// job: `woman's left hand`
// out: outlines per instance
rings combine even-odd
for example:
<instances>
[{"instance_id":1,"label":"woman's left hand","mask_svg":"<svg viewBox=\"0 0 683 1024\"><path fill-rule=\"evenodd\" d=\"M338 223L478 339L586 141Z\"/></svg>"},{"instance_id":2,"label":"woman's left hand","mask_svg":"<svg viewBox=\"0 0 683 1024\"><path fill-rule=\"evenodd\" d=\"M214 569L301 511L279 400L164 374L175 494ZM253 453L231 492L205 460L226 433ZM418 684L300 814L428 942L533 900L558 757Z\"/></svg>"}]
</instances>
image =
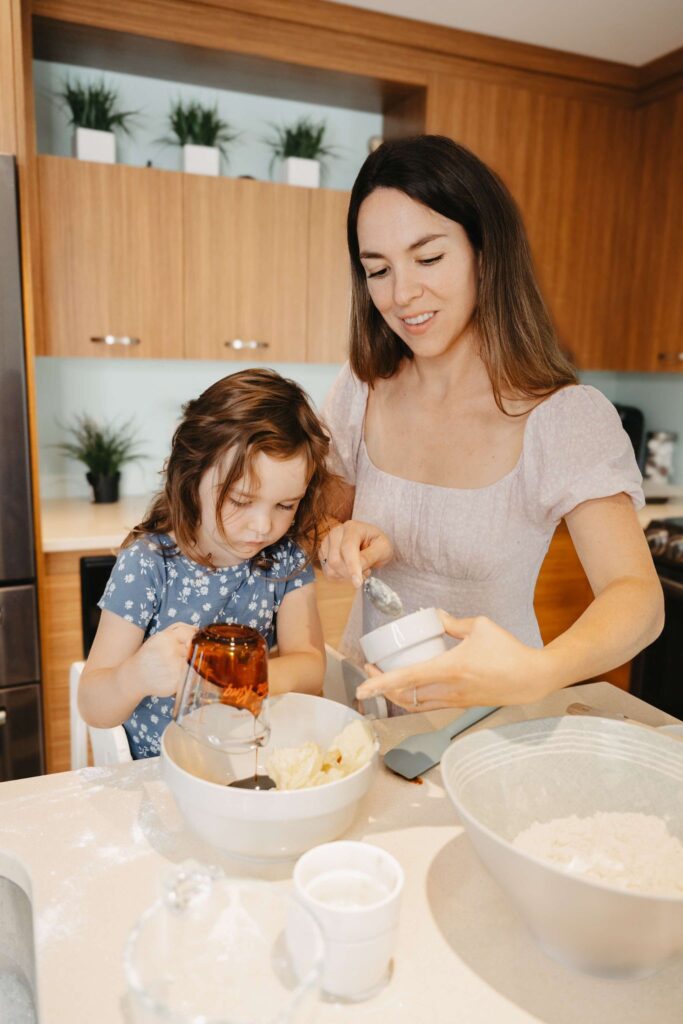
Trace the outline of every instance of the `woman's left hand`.
<instances>
[{"instance_id":1,"label":"woman's left hand","mask_svg":"<svg viewBox=\"0 0 683 1024\"><path fill-rule=\"evenodd\" d=\"M358 688L357 697L362 700L381 693L408 711L431 710L444 707L497 706L528 703L539 699L555 689L546 671L542 649L531 648L518 640L510 633L484 616L458 619L440 610L446 633L462 642L433 659L412 666L383 673L373 666L365 666L371 677Z\"/></svg>"}]
</instances>

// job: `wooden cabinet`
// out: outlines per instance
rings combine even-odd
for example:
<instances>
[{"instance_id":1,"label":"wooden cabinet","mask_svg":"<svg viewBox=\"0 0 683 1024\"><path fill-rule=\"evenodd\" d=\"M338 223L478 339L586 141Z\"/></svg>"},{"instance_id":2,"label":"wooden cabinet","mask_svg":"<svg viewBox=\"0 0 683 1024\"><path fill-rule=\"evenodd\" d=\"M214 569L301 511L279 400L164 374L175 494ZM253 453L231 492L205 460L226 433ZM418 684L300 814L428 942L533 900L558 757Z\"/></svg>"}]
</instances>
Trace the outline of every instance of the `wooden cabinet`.
<instances>
[{"instance_id":1,"label":"wooden cabinet","mask_svg":"<svg viewBox=\"0 0 683 1024\"><path fill-rule=\"evenodd\" d=\"M632 158L632 110L610 103L555 95L530 85L437 75L428 94L427 130L447 134L472 150L499 174L519 204L526 226L541 286L557 327L560 340L581 369L618 369L623 367L623 307L629 270L624 213L629 182L626 171Z\"/></svg>"},{"instance_id":2,"label":"wooden cabinet","mask_svg":"<svg viewBox=\"0 0 683 1024\"><path fill-rule=\"evenodd\" d=\"M346 359L350 286L345 237L348 192L309 189L248 180L190 175L40 156L39 169L44 336L40 355L93 356L284 362L340 362ZM129 347L92 342L106 335L138 337L141 344Z\"/></svg>"},{"instance_id":3,"label":"wooden cabinet","mask_svg":"<svg viewBox=\"0 0 683 1024\"><path fill-rule=\"evenodd\" d=\"M14 58L13 50L15 31L12 24L14 10L17 5L10 2L0 5L0 152L15 154L17 150L16 118L15 105Z\"/></svg>"},{"instance_id":4,"label":"wooden cabinet","mask_svg":"<svg viewBox=\"0 0 683 1024\"><path fill-rule=\"evenodd\" d=\"M581 615L593 599L593 594L576 552L566 525L562 521L555 533L540 572L535 593L535 609L543 642L547 644L569 628ZM600 680L606 680L628 691L630 678L630 662L598 676Z\"/></svg>"},{"instance_id":5,"label":"wooden cabinet","mask_svg":"<svg viewBox=\"0 0 683 1024\"><path fill-rule=\"evenodd\" d=\"M306 327L309 261L308 244L309 189L245 180L186 175L183 184L185 327L185 355L192 358L305 362L306 358Z\"/></svg>"},{"instance_id":6,"label":"wooden cabinet","mask_svg":"<svg viewBox=\"0 0 683 1024\"><path fill-rule=\"evenodd\" d=\"M183 353L182 320L182 175L154 170L85 162L72 159L44 156L38 158L40 215L40 241L44 319L44 344L39 354L66 356L110 356L179 358ZM136 337L141 342L135 346L108 345L91 341L106 335Z\"/></svg>"},{"instance_id":7,"label":"wooden cabinet","mask_svg":"<svg viewBox=\"0 0 683 1024\"><path fill-rule=\"evenodd\" d=\"M44 558L44 587L41 626L44 653L43 676L43 702L45 727L46 763L48 772L68 771L70 767L70 735L69 672L71 664L83 658L79 560L81 556L104 552L69 552L47 553Z\"/></svg>"},{"instance_id":8,"label":"wooden cabinet","mask_svg":"<svg viewBox=\"0 0 683 1024\"><path fill-rule=\"evenodd\" d=\"M346 237L346 219L349 202L349 191L316 190L310 192L308 301L307 360L314 363L342 363L348 358L348 345L351 290L350 268Z\"/></svg>"},{"instance_id":9,"label":"wooden cabinet","mask_svg":"<svg viewBox=\"0 0 683 1024\"><path fill-rule=\"evenodd\" d=\"M636 108L635 148L638 157L633 188L633 205L636 212L633 235L628 248L628 257L631 269L631 286L624 302L628 312L625 335L626 369L683 373L683 90Z\"/></svg>"}]
</instances>

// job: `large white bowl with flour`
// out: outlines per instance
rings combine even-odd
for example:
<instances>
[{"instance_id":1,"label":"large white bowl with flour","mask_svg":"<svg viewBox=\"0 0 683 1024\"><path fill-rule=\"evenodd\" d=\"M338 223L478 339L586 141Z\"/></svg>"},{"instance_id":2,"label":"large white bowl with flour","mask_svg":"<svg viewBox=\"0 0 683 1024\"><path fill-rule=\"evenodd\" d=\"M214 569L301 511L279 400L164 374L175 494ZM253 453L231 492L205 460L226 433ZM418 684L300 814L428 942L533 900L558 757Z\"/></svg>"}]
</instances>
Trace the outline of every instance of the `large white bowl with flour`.
<instances>
[{"instance_id":1,"label":"large white bowl with flour","mask_svg":"<svg viewBox=\"0 0 683 1024\"><path fill-rule=\"evenodd\" d=\"M548 954L571 966L603 976L638 977L654 972L671 958L683 954L683 896L644 895L610 882L588 879L514 847L513 839L536 822L546 823L573 815L587 820L598 812L651 814L665 821L671 835L683 842L683 741L625 722L595 718L565 717L537 720L485 730L453 742L442 761L441 769L445 787L480 858L517 908L533 935Z\"/></svg>"},{"instance_id":2,"label":"large white bowl with flour","mask_svg":"<svg viewBox=\"0 0 683 1024\"><path fill-rule=\"evenodd\" d=\"M164 732L162 740L162 769L163 775L187 823L200 837L228 853L252 859L286 859L295 857L313 846L336 839L350 826L360 802L370 786L378 764L377 743L373 757L364 767L342 779L313 788L287 791L256 791L229 787L230 779L245 779L254 769L254 754L226 755L206 747L175 723L171 723ZM259 765L264 767L272 750L283 747L296 747L313 740L325 751L347 724L362 717L352 709L324 698L294 692L270 699L271 734L267 745L258 750Z\"/></svg>"}]
</instances>

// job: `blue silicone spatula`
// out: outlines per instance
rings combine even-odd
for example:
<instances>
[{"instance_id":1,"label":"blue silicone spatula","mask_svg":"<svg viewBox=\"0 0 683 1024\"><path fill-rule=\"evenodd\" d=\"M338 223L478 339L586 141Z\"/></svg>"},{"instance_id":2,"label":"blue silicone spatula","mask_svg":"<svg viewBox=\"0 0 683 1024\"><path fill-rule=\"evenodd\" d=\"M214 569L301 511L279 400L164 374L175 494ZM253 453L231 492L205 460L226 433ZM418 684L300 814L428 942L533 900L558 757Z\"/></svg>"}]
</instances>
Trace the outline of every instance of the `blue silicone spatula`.
<instances>
[{"instance_id":1,"label":"blue silicone spatula","mask_svg":"<svg viewBox=\"0 0 683 1024\"><path fill-rule=\"evenodd\" d=\"M441 729L410 736L384 754L384 762L390 770L409 780L415 779L438 764L453 739L460 733L496 711L497 707L473 707L466 710L457 718Z\"/></svg>"}]
</instances>

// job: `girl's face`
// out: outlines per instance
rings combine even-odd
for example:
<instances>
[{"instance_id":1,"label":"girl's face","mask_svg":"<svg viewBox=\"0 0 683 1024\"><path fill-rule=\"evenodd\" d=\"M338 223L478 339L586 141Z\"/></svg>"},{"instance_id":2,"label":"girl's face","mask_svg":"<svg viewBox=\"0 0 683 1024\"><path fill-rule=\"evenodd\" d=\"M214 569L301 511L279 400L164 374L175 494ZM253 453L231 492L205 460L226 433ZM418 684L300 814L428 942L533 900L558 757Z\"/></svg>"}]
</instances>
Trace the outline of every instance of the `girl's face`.
<instances>
[{"instance_id":1,"label":"girl's face","mask_svg":"<svg viewBox=\"0 0 683 1024\"><path fill-rule=\"evenodd\" d=\"M244 478L234 483L223 506L221 516L225 539L219 532L215 513L216 501L232 457L229 452L226 457L204 474L199 487L201 522L197 545L202 554L209 556L216 567L231 566L254 557L263 549L279 540L291 526L299 505L305 494L309 480L307 460L303 453L287 459L276 459L260 452L253 458L250 479Z\"/></svg>"},{"instance_id":2,"label":"girl's face","mask_svg":"<svg viewBox=\"0 0 683 1024\"><path fill-rule=\"evenodd\" d=\"M372 301L388 325L418 357L432 357L444 354L469 330L477 301L478 261L462 225L446 218L395 189L380 188L371 193L360 206L357 227L360 256L366 272L368 289Z\"/></svg>"}]
</instances>

